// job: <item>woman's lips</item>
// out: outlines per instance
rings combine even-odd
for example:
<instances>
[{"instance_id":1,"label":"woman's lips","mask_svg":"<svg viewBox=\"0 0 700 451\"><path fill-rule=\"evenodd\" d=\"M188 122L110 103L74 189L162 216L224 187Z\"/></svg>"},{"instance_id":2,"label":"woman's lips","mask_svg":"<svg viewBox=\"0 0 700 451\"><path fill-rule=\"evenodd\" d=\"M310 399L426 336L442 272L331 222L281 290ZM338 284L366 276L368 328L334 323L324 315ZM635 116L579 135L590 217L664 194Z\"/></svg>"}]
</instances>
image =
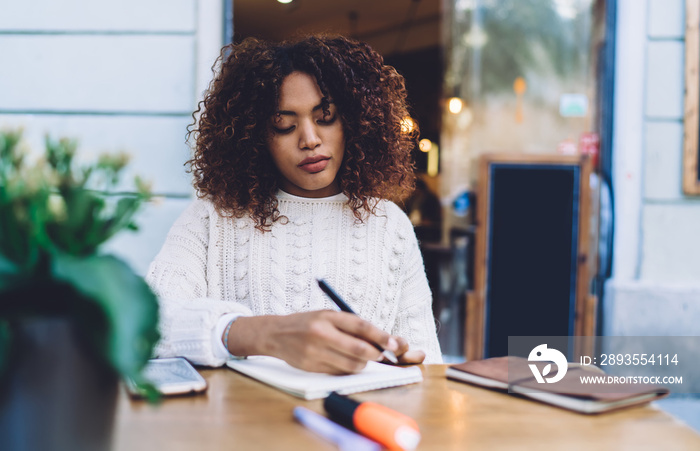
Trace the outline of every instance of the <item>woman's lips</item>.
<instances>
[{"instance_id":1,"label":"woman's lips","mask_svg":"<svg viewBox=\"0 0 700 451\"><path fill-rule=\"evenodd\" d=\"M328 164L330 158L322 156L318 156L314 157L310 157L303 160L298 166L301 169L307 172L312 173L316 173L322 171Z\"/></svg>"}]
</instances>

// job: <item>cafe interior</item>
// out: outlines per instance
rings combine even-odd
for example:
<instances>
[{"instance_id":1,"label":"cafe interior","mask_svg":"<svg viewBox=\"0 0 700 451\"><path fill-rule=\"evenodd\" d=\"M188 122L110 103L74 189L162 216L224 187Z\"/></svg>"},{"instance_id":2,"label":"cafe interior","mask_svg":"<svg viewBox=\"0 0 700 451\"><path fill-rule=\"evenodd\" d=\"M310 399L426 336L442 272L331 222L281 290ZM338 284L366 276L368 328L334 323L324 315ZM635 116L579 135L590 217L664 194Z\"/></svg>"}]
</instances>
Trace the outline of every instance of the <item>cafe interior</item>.
<instances>
[{"instance_id":1,"label":"cafe interior","mask_svg":"<svg viewBox=\"0 0 700 451\"><path fill-rule=\"evenodd\" d=\"M419 240L433 298L433 306L443 353L449 361L506 354L503 339L488 340L496 349L483 349L481 336L527 335L538 329L542 335L596 335L600 326L597 306L610 267L612 216L609 189L610 182L611 120L606 115L611 106L613 63L611 52L614 27L605 1L549 1L527 2L462 0L453 2L433 0L345 1L295 0L274 5L252 0L233 1L231 39L237 43L249 36L276 41L311 32L340 33L367 42L404 76L411 110L402 125L408 130L419 128L419 141L413 152L418 179L415 193L402 202ZM514 304L492 309L487 320L485 304L501 303L530 290L541 290L542 302L533 317L550 308L547 304L570 300L546 321L561 323L545 333L541 322L525 330L498 317L497 310L513 312ZM488 200L479 191L480 184L494 189L493 167L516 165L523 171L504 184L529 184L529 178L541 178L542 163L552 173L549 187L519 187L519 197ZM510 240L525 241L503 252L502 258L522 258L508 267L486 253ZM515 291L492 294L499 299L481 299L496 277L501 277ZM573 202L559 204L537 190L569 190ZM485 243L490 237L476 234L478 226L501 230L502 243ZM564 281L555 289L550 272L565 266L558 274ZM466 322L469 308L486 322ZM509 217L492 218L498 208L512 210ZM559 226L562 235L559 243L551 233ZM498 266L484 268L478 263L488 260ZM546 280L553 287L545 294L541 287ZM546 233L540 223L556 224ZM569 208L571 213L555 214L559 208ZM487 330L493 322L503 330ZM528 266L539 266L539 271L527 271ZM485 216L499 223L487 224Z\"/></svg>"}]
</instances>

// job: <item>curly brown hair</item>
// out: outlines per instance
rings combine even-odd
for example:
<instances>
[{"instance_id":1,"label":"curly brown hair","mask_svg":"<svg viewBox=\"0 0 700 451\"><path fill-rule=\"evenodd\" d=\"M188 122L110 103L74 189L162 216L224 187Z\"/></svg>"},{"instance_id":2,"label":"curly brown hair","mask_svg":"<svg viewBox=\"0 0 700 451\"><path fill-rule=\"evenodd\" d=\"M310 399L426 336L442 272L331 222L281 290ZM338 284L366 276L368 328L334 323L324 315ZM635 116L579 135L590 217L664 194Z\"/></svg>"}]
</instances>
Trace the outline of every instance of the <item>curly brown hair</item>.
<instances>
[{"instance_id":1,"label":"curly brown hair","mask_svg":"<svg viewBox=\"0 0 700 451\"><path fill-rule=\"evenodd\" d=\"M310 36L298 40L275 43L249 38L241 43L224 47L215 65L219 69L193 116L195 122L188 127L188 141L193 134L195 141L194 157L188 162L198 196L210 199L221 214L240 217L248 214L256 223L257 228L264 231L280 218L276 196L280 175L267 148L268 124L277 110L280 89L283 79L292 72L299 71L315 77L323 96L324 110L332 98L342 120L345 142L344 159L338 174L341 190L346 196L356 218L361 222L366 214L374 213L377 199L402 200L414 187L414 165L411 154L418 136L417 128L410 132L402 131L402 120L408 116L404 79L393 67L383 64L383 58L367 44L339 36ZM196 117L201 112L197 129Z\"/></svg>"}]
</instances>

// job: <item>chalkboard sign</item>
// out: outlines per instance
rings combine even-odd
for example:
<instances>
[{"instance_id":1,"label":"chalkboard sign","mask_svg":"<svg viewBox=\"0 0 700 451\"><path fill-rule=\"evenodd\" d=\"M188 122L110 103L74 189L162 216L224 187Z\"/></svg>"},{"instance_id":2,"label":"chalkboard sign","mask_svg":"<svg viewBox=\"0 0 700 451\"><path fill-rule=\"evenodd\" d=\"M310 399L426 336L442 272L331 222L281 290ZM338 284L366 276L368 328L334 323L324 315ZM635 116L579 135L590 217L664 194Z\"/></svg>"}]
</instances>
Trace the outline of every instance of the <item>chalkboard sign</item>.
<instances>
[{"instance_id":1,"label":"chalkboard sign","mask_svg":"<svg viewBox=\"0 0 700 451\"><path fill-rule=\"evenodd\" d=\"M685 73L684 146L683 169L683 190L686 195L700 195L700 148L699 144L700 122L699 108L700 104L700 45L700 0L686 0Z\"/></svg>"},{"instance_id":2,"label":"chalkboard sign","mask_svg":"<svg viewBox=\"0 0 700 451\"><path fill-rule=\"evenodd\" d=\"M589 192L590 165L587 158L576 156L531 156L485 155L481 162L477 207L477 243L475 259L475 293L468 299L465 348L469 360L508 355L508 336L568 336L592 334L592 318L586 318L588 285L586 258L588 250Z\"/></svg>"}]
</instances>

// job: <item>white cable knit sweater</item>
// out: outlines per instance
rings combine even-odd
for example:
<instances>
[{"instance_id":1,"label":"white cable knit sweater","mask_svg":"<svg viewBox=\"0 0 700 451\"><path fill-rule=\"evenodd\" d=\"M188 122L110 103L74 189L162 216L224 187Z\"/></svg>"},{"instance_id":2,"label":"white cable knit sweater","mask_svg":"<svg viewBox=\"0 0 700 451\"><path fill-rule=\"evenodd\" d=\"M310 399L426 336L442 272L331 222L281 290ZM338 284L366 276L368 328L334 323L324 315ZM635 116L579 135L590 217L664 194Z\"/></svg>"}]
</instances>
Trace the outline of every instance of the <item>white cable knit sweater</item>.
<instances>
[{"instance_id":1,"label":"white cable knit sweater","mask_svg":"<svg viewBox=\"0 0 700 451\"><path fill-rule=\"evenodd\" d=\"M250 218L228 218L220 216L208 200L195 200L181 215L170 230L162 249L149 269L147 280L161 301L161 339L155 350L159 357L183 356L197 364L219 366L225 362L214 351L213 331L221 315L233 312L247 315L286 314L297 312L336 308L317 286L314 278L325 278L360 316L389 333L406 338L412 348L426 352L426 363L440 363L441 357L431 306L431 296L415 234L408 218L393 202L379 201L377 212L362 223L357 222L343 194L321 199L301 198L280 191L278 195L280 213L289 219L273 223L271 232L261 233Z\"/></svg>"}]
</instances>

